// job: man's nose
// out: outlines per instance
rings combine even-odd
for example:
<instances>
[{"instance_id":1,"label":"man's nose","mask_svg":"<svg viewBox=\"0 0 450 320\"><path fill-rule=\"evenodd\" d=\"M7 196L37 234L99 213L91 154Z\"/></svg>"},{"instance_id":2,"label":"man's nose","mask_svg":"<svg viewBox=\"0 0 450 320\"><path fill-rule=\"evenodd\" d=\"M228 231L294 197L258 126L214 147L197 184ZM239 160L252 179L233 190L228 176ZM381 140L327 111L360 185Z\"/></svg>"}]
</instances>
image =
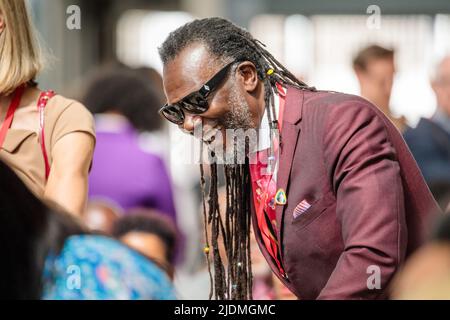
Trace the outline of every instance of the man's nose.
<instances>
[{"instance_id":1,"label":"man's nose","mask_svg":"<svg viewBox=\"0 0 450 320\"><path fill-rule=\"evenodd\" d=\"M184 122L182 126L182 129L190 133L194 133L194 131L195 127L199 125L202 122L201 117L193 115L185 114L185 117Z\"/></svg>"}]
</instances>

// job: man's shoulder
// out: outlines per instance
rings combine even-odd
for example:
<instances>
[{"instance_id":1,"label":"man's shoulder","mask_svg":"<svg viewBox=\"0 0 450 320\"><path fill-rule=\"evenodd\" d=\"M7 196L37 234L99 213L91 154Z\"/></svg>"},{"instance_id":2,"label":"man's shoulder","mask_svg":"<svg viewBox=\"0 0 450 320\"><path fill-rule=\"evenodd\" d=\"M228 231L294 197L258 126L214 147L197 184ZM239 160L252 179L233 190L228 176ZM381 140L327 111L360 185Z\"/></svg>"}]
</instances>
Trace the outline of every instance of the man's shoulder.
<instances>
[{"instance_id":1,"label":"man's shoulder","mask_svg":"<svg viewBox=\"0 0 450 320\"><path fill-rule=\"evenodd\" d=\"M376 117L382 119L383 115L381 111L369 101L359 96L335 91L323 90L318 90L316 91L305 91L304 94L302 113L304 118L312 117L313 118L327 119L331 118L336 119L342 119L349 118L349 120L354 119L358 113L360 119L365 118L371 118Z\"/></svg>"},{"instance_id":2,"label":"man's shoulder","mask_svg":"<svg viewBox=\"0 0 450 320\"><path fill-rule=\"evenodd\" d=\"M372 103L365 99L359 96L335 91L327 90L318 90L314 91L306 91L304 94L304 108L317 108L321 110L319 111L329 112L331 108L349 107L358 108L364 108L377 109Z\"/></svg>"}]
</instances>

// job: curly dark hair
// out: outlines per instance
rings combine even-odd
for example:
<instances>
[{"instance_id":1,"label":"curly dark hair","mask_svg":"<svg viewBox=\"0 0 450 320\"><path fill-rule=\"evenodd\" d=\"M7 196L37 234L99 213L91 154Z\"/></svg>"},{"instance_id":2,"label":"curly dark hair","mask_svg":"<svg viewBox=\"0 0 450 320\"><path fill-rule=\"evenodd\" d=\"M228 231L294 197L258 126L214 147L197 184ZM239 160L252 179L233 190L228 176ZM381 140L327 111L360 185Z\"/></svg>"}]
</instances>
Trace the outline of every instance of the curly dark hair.
<instances>
[{"instance_id":1,"label":"curly dark hair","mask_svg":"<svg viewBox=\"0 0 450 320\"><path fill-rule=\"evenodd\" d=\"M163 215L162 213L151 210L140 209L131 211L126 215L115 221L112 233L115 238L120 238L131 232L139 232L156 235L162 240L166 247L166 258L168 262L173 263L175 262L175 258L177 241L178 236L176 227L171 219Z\"/></svg>"},{"instance_id":2,"label":"curly dark hair","mask_svg":"<svg viewBox=\"0 0 450 320\"><path fill-rule=\"evenodd\" d=\"M162 99L162 95L156 85L152 83L150 77L147 78L139 71L124 67L117 67L117 68L101 71L93 80L88 87L82 101L93 114L103 113L113 111L117 112L125 116L136 129L140 131L152 131L160 129L162 124L161 118L158 116L157 111L163 103Z\"/></svg>"}]
</instances>

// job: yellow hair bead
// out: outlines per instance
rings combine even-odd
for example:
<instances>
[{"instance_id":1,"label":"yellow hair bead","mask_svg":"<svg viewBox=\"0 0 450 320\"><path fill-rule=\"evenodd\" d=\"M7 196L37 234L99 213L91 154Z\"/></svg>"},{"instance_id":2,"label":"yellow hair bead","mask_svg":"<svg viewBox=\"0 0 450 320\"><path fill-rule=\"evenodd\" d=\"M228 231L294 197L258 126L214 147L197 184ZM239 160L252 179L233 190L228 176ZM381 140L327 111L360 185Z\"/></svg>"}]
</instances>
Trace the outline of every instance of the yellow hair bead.
<instances>
[{"instance_id":1,"label":"yellow hair bead","mask_svg":"<svg viewBox=\"0 0 450 320\"><path fill-rule=\"evenodd\" d=\"M266 74L270 76L271 75L275 72L274 71L273 69L269 69Z\"/></svg>"},{"instance_id":2,"label":"yellow hair bead","mask_svg":"<svg viewBox=\"0 0 450 320\"><path fill-rule=\"evenodd\" d=\"M204 247L204 252L205 254L209 254L210 250L211 249L207 246Z\"/></svg>"}]
</instances>

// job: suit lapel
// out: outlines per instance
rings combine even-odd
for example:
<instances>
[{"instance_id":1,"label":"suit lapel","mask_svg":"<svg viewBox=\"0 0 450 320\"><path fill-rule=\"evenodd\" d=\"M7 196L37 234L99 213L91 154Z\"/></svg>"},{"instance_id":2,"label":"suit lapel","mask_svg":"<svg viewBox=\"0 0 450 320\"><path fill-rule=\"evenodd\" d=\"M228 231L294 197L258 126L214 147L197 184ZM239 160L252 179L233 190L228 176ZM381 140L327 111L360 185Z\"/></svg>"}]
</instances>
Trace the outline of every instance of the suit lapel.
<instances>
[{"instance_id":1,"label":"suit lapel","mask_svg":"<svg viewBox=\"0 0 450 320\"><path fill-rule=\"evenodd\" d=\"M277 178L277 190L281 189L285 191L287 197L287 201L289 201L289 196L287 188L293 159L297 142L300 132L300 127L296 125L289 123L284 123L282 131L283 146L280 151L280 163ZM277 205L276 208L277 228L278 232L278 239L280 239L281 233L282 219L284 212L284 208L287 206Z\"/></svg>"},{"instance_id":2,"label":"suit lapel","mask_svg":"<svg viewBox=\"0 0 450 320\"><path fill-rule=\"evenodd\" d=\"M293 160L300 132L301 131L299 123L302 116L302 110L304 98L304 92L289 86L287 94L281 134L281 143L278 174L277 177L277 190L282 189L286 192L287 197L287 201L289 201L289 196L287 188ZM279 243L281 249L281 242L282 226L285 206L277 205L276 210L277 227Z\"/></svg>"}]
</instances>

